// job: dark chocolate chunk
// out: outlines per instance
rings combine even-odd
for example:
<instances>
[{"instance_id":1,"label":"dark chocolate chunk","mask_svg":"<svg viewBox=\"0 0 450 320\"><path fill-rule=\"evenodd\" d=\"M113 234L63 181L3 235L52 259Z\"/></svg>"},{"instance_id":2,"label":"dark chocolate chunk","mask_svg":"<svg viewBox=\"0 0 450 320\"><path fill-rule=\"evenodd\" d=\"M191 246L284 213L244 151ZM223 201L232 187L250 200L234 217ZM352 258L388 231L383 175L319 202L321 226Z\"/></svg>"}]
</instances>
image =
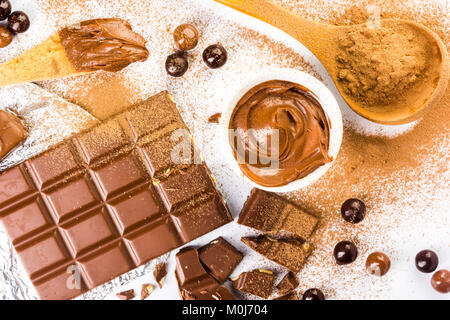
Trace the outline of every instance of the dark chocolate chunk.
<instances>
[{"instance_id":1,"label":"dark chocolate chunk","mask_svg":"<svg viewBox=\"0 0 450 320\"><path fill-rule=\"evenodd\" d=\"M438 266L439 262L439 259L436 253L430 250L421 250L416 256L415 261L417 269L422 272L426 273L430 273L436 270Z\"/></svg>"},{"instance_id":2,"label":"dark chocolate chunk","mask_svg":"<svg viewBox=\"0 0 450 320\"><path fill-rule=\"evenodd\" d=\"M275 194L264 191L255 188L251 193L242 210L239 217L238 223L267 233L274 234L282 232L292 234L292 236L308 239L312 234L318 224L318 219L304 211L295 204Z\"/></svg>"},{"instance_id":3,"label":"dark chocolate chunk","mask_svg":"<svg viewBox=\"0 0 450 320\"><path fill-rule=\"evenodd\" d=\"M0 110L0 160L1 160L14 149L20 145L27 138L28 134L26 129L19 118L13 113L9 111L4 110Z\"/></svg>"},{"instance_id":4,"label":"dark chocolate chunk","mask_svg":"<svg viewBox=\"0 0 450 320\"><path fill-rule=\"evenodd\" d=\"M180 251L176 256L176 266L175 273L181 297L185 300L234 300L234 298L230 291L225 287L219 284L214 278L209 275L201 264L197 250L191 248L187 248Z\"/></svg>"},{"instance_id":5,"label":"dark chocolate chunk","mask_svg":"<svg viewBox=\"0 0 450 320\"><path fill-rule=\"evenodd\" d=\"M0 220L13 244L20 259L41 299L71 299L219 227L232 220L228 210L204 164L174 164L171 160L172 145L161 141L178 129L187 129L168 93L163 92L85 132L76 136L0 175ZM65 284L74 277L67 269L79 272L80 284L71 288ZM161 182L155 186L153 182L156 178Z\"/></svg>"},{"instance_id":6,"label":"dark chocolate chunk","mask_svg":"<svg viewBox=\"0 0 450 320\"><path fill-rule=\"evenodd\" d=\"M283 278L276 287L278 289L278 293L282 295L286 294L291 291L295 290L299 285L299 281L294 273L290 271Z\"/></svg>"},{"instance_id":7,"label":"dark chocolate chunk","mask_svg":"<svg viewBox=\"0 0 450 320\"><path fill-rule=\"evenodd\" d=\"M166 263L160 263L156 265L153 273L155 280L158 284L159 287L162 288L167 274L167 269Z\"/></svg>"},{"instance_id":8,"label":"dark chocolate chunk","mask_svg":"<svg viewBox=\"0 0 450 320\"><path fill-rule=\"evenodd\" d=\"M212 241L212 242L198 250L200 259L203 264L207 269L207 270L215 279L221 283L224 283L226 280L243 258L243 254L226 241L221 237L219 238Z\"/></svg>"},{"instance_id":9,"label":"dark chocolate chunk","mask_svg":"<svg viewBox=\"0 0 450 320\"><path fill-rule=\"evenodd\" d=\"M252 249L266 258L275 262L285 267L293 272L299 272L300 270L311 253L311 248L309 244L296 239L282 239L278 240L267 236L261 236L257 237L246 237L242 238L243 242Z\"/></svg>"},{"instance_id":10,"label":"dark chocolate chunk","mask_svg":"<svg viewBox=\"0 0 450 320\"><path fill-rule=\"evenodd\" d=\"M133 289L125 291L124 291L115 295L121 300L131 300L135 298L135 294Z\"/></svg>"},{"instance_id":11,"label":"dark chocolate chunk","mask_svg":"<svg viewBox=\"0 0 450 320\"><path fill-rule=\"evenodd\" d=\"M273 290L273 283L275 275L272 271L260 269L249 272L245 272L240 274L238 278L231 280L234 288L245 293L249 294L266 299L270 296Z\"/></svg>"},{"instance_id":12,"label":"dark chocolate chunk","mask_svg":"<svg viewBox=\"0 0 450 320\"><path fill-rule=\"evenodd\" d=\"M154 286L150 284L143 284L141 290L141 300L144 300L150 296L150 295L153 291L154 290Z\"/></svg>"},{"instance_id":13,"label":"dark chocolate chunk","mask_svg":"<svg viewBox=\"0 0 450 320\"><path fill-rule=\"evenodd\" d=\"M358 253L357 247L356 246L353 242L347 241L342 241L335 246L334 251L334 256L337 264L340 265L344 265L349 264L355 261L357 257Z\"/></svg>"}]
</instances>

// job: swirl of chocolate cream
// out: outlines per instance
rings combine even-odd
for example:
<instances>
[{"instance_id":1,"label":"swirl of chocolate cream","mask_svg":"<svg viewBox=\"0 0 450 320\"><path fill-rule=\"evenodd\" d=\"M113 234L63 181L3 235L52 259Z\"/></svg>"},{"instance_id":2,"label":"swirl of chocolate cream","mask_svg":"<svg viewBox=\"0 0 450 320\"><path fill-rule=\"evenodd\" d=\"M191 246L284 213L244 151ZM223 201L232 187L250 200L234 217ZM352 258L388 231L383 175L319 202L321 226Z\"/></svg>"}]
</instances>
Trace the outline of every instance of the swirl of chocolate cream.
<instances>
[{"instance_id":1,"label":"swirl of chocolate cream","mask_svg":"<svg viewBox=\"0 0 450 320\"><path fill-rule=\"evenodd\" d=\"M137 61L143 61L148 58L149 53L145 46L145 39L140 35L134 32L128 22L120 19L96 19L82 22L78 24L60 30L59 36L68 58L71 63L77 71L84 72L103 70L115 72L120 70Z\"/></svg>"},{"instance_id":2,"label":"swirl of chocolate cream","mask_svg":"<svg viewBox=\"0 0 450 320\"><path fill-rule=\"evenodd\" d=\"M319 103L306 88L292 82L277 80L273 80L259 84L244 95L238 103L233 112L230 122L230 142L233 148L235 157L238 161L242 172L250 179L261 186L270 187L277 187L286 185L294 181L305 177L323 165L332 161L328 153L330 138L330 129L328 120L323 109ZM278 136L278 146L273 144L277 139L273 139L275 131Z\"/></svg>"}]
</instances>

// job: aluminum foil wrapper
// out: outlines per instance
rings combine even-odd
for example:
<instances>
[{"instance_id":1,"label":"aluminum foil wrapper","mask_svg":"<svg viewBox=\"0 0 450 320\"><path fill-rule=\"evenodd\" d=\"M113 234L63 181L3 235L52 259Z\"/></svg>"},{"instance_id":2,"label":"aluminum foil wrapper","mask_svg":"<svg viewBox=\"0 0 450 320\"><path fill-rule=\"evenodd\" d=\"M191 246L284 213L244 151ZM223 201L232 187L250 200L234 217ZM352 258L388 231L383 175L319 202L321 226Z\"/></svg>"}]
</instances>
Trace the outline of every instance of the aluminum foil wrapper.
<instances>
[{"instance_id":1,"label":"aluminum foil wrapper","mask_svg":"<svg viewBox=\"0 0 450 320\"><path fill-rule=\"evenodd\" d=\"M9 154L0 163L0 173L26 160L43 152L63 140L96 124L98 120L80 107L54 95L34 84L28 84L7 88L0 88L0 109L12 108L24 119L24 123L28 130L29 136L25 142ZM0 226L0 300L34 300L38 298L29 278L21 264L13 247L4 229ZM114 291L130 282L147 274L153 270L154 265L159 261L166 259L166 255L121 276L77 298L84 300L103 299Z\"/></svg>"}]
</instances>

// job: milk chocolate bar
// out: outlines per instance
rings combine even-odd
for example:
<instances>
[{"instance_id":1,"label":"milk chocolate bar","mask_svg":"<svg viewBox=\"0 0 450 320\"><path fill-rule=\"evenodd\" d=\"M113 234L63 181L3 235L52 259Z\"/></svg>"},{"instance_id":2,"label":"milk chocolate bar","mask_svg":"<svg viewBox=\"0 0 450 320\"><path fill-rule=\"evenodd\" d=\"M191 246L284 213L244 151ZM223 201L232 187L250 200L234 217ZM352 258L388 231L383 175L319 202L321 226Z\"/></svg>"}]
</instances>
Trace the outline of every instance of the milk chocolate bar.
<instances>
[{"instance_id":1,"label":"milk chocolate bar","mask_svg":"<svg viewBox=\"0 0 450 320\"><path fill-rule=\"evenodd\" d=\"M23 142L27 138L28 134L26 129L23 125L21 121L16 115L9 111L4 110L0 110L0 161L9 153Z\"/></svg>"},{"instance_id":2,"label":"milk chocolate bar","mask_svg":"<svg viewBox=\"0 0 450 320\"><path fill-rule=\"evenodd\" d=\"M270 234L276 234L281 232L290 234L296 237L307 239L311 236L319 222L317 218L303 211L299 206L273 193L266 192L255 188L251 193L242 210L239 217L238 223Z\"/></svg>"},{"instance_id":3,"label":"milk chocolate bar","mask_svg":"<svg viewBox=\"0 0 450 320\"><path fill-rule=\"evenodd\" d=\"M243 259L243 254L240 252L229 243L221 237L220 237L198 250L200 259L202 263L207 269L210 274L220 283L224 283L236 267Z\"/></svg>"},{"instance_id":4,"label":"milk chocolate bar","mask_svg":"<svg viewBox=\"0 0 450 320\"><path fill-rule=\"evenodd\" d=\"M236 289L245 293L257 296L266 299L271 295L273 288L273 283L275 276L273 272L269 270L254 270L254 271L242 273L239 277L233 280L232 284Z\"/></svg>"},{"instance_id":5,"label":"milk chocolate bar","mask_svg":"<svg viewBox=\"0 0 450 320\"><path fill-rule=\"evenodd\" d=\"M185 300L234 300L234 298L230 291L225 287L219 284L213 277L209 275L201 264L197 250L193 248L188 248L180 251L176 256L176 268L175 273L179 288L181 297Z\"/></svg>"},{"instance_id":6,"label":"milk chocolate bar","mask_svg":"<svg viewBox=\"0 0 450 320\"><path fill-rule=\"evenodd\" d=\"M310 245L297 239L276 239L263 235L265 236L253 237L243 237L242 240L245 244L258 253L268 259L288 269L293 272L299 272L312 251Z\"/></svg>"},{"instance_id":7,"label":"milk chocolate bar","mask_svg":"<svg viewBox=\"0 0 450 320\"><path fill-rule=\"evenodd\" d=\"M163 92L85 132L71 138L52 149L5 172L0 175L0 221L6 230L22 263L41 299L71 299L225 224L232 220L226 205L218 191L205 164L175 164L171 159L171 151L176 143L170 137L176 129L187 129L168 93Z\"/></svg>"}]
</instances>

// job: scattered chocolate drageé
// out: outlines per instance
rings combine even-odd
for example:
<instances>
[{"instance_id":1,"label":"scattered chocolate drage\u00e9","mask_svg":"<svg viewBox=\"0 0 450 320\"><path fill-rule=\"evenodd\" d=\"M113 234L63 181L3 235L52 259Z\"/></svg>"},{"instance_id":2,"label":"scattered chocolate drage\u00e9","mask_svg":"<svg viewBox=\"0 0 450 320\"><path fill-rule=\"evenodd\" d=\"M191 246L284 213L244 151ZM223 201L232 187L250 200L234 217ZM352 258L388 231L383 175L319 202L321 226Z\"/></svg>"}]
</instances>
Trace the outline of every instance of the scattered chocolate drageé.
<instances>
[{"instance_id":1,"label":"scattered chocolate drage\u00e9","mask_svg":"<svg viewBox=\"0 0 450 320\"><path fill-rule=\"evenodd\" d=\"M379 252L375 252L371 254L367 257L366 264L366 269L369 274L377 276L383 276L389 271L391 264L391 262L389 258L386 254Z\"/></svg>"},{"instance_id":2,"label":"scattered chocolate drage\u00e9","mask_svg":"<svg viewBox=\"0 0 450 320\"><path fill-rule=\"evenodd\" d=\"M357 247L356 246L353 242L349 241L342 241L337 244L334 249L334 256L337 264L340 265L346 265L351 263L355 261L357 257L358 253Z\"/></svg>"},{"instance_id":3,"label":"scattered chocolate drage\u00e9","mask_svg":"<svg viewBox=\"0 0 450 320\"><path fill-rule=\"evenodd\" d=\"M430 250L422 250L416 255L415 259L415 263L418 270L424 273L430 273L436 270L438 266L439 262L439 259L436 253Z\"/></svg>"},{"instance_id":4,"label":"scattered chocolate drage\u00e9","mask_svg":"<svg viewBox=\"0 0 450 320\"><path fill-rule=\"evenodd\" d=\"M366 213L366 208L365 203L358 199L350 199L346 201L342 204L341 210L341 214L344 220L350 223L357 224L361 222L364 218Z\"/></svg>"},{"instance_id":5,"label":"scattered chocolate drage\u00e9","mask_svg":"<svg viewBox=\"0 0 450 320\"><path fill-rule=\"evenodd\" d=\"M222 45L218 44L214 44L214 45L209 46L204 50L203 55L203 59L205 63L209 68L214 69L220 68L226 64L228 57L227 51L226 50Z\"/></svg>"},{"instance_id":6,"label":"scattered chocolate drage\u00e9","mask_svg":"<svg viewBox=\"0 0 450 320\"><path fill-rule=\"evenodd\" d=\"M178 50L185 51L192 50L197 46L199 39L199 33L195 26L191 24L182 24L176 28L173 34L175 44Z\"/></svg>"}]
</instances>

